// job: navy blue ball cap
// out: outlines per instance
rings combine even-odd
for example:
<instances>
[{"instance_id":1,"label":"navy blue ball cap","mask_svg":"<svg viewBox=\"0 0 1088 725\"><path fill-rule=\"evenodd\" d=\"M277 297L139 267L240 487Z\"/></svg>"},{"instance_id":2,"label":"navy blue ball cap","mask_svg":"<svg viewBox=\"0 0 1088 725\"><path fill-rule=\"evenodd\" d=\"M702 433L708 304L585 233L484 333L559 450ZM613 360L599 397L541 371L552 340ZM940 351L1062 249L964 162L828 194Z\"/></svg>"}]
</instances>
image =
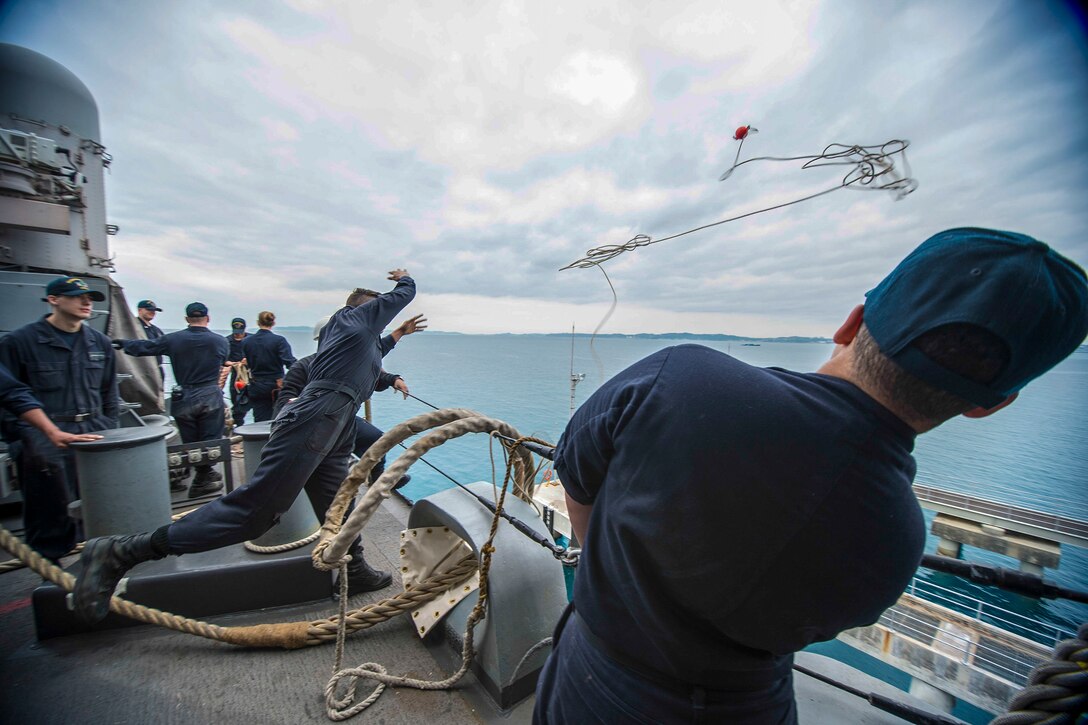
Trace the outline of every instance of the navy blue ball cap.
<instances>
[{"instance_id":1,"label":"navy blue ball cap","mask_svg":"<svg viewBox=\"0 0 1088 725\"><path fill-rule=\"evenodd\" d=\"M149 309L157 312L164 311L156 305L152 300L140 300L137 305L137 309Z\"/></svg>"},{"instance_id":2,"label":"navy blue ball cap","mask_svg":"<svg viewBox=\"0 0 1088 725\"><path fill-rule=\"evenodd\" d=\"M208 308L203 303L197 302L188 304L185 310L186 316L192 318L206 317L208 314Z\"/></svg>"},{"instance_id":3,"label":"navy blue ball cap","mask_svg":"<svg viewBox=\"0 0 1088 725\"><path fill-rule=\"evenodd\" d=\"M983 408L993 407L1071 354L1088 337L1088 277L1080 267L1042 242L1022 234L979 228L955 228L938 233L921 244L867 295L863 321L882 353L919 379ZM979 326L1004 341L1010 352L1009 362L994 382L985 384L971 381L933 362L911 344L922 334L951 322Z\"/></svg>"},{"instance_id":4,"label":"navy blue ball cap","mask_svg":"<svg viewBox=\"0 0 1088 725\"><path fill-rule=\"evenodd\" d=\"M101 292L90 289L86 282L82 279L75 277L58 277L49 282L46 287L46 296L77 296L87 294L95 301L105 301L105 295Z\"/></svg>"},{"instance_id":5,"label":"navy blue ball cap","mask_svg":"<svg viewBox=\"0 0 1088 725\"><path fill-rule=\"evenodd\" d=\"M232 319L231 325L233 329L245 329L247 325L246 326L246 321L242 318L236 318L238 317Z\"/></svg>"}]
</instances>

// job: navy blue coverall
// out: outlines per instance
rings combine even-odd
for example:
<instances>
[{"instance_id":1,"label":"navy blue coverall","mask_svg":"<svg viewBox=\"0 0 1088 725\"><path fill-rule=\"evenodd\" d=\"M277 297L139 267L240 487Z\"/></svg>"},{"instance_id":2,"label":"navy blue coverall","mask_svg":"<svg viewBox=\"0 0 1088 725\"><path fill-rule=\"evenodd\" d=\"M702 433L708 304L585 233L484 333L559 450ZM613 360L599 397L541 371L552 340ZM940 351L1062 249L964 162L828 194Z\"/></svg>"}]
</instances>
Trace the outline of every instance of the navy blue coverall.
<instances>
[{"instance_id":1,"label":"navy blue coverall","mask_svg":"<svg viewBox=\"0 0 1088 725\"><path fill-rule=\"evenodd\" d=\"M71 433L86 433L118 427L119 403L114 352L107 337L84 323L76 333L61 332L44 318L15 330L0 340L0 362L15 379L29 386L44 411L61 430ZM27 543L47 558L56 560L71 550L77 540L77 525L67 512L68 503L79 496L73 452L53 445L43 433L24 421L5 422L4 437L12 446L24 499L24 521Z\"/></svg>"},{"instance_id":2,"label":"navy blue coverall","mask_svg":"<svg viewBox=\"0 0 1088 725\"><path fill-rule=\"evenodd\" d=\"M137 317L143 329L148 340L155 340L164 336L165 334L162 329L152 323L146 322L141 318ZM163 365L163 356L160 354L155 356L160 373L160 376L163 381L165 380Z\"/></svg>"},{"instance_id":3,"label":"navy blue coverall","mask_svg":"<svg viewBox=\"0 0 1088 725\"><path fill-rule=\"evenodd\" d=\"M30 410L42 408L29 387L12 376L5 366L0 365L0 406L6 412L13 416L18 417Z\"/></svg>"},{"instance_id":4,"label":"navy blue coverall","mask_svg":"<svg viewBox=\"0 0 1088 725\"><path fill-rule=\"evenodd\" d=\"M219 380L220 371L227 358L229 346L223 337L202 326L190 326L183 330L171 333L155 340L121 340L125 353L135 356L166 355L170 357L176 382L181 389L180 399L172 399L171 412L177 424L182 441L187 443L222 438L225 419L225 411ZM211 467L206 465L195 467L199 469Z\"/></svg>"},{"instance_id":5,"label":"navy blue coverall","mask_svg":"<svg viewBox=\"0 0 1088 725\"><path fill-rule=\"evenodd\" d=\"M285 369L290 367L295 361L290 345L285 338L266 329L261 329L256 334L247 336L242 342L242 348L251 376L248 392L255 422L271 420L273 416L274 395L278 390L278 382L284 378Z\"/></svg>"},{"instance_id":6,"label":"navy blue coverall","mask_svg":"<svg viewBox=\"0 0 1088 725\"><path fill-rule=\"evenodd\" d=\"M244 424L245 414L251 410L252 406L249 400L248 389L244 395L234 386L237 380L237 369L232 366L229 381L229 392L232 409L233 426L238 427ZM244 340L249 337L248 333L242 333L242 337L238 340L232 333L225 336L229 346L228 362L238 362L245 358L243 347Z\"/></svg>"},{"instance_id":7,"label":"navy blue coverall","mask_svg":"<svg viewBox=\"0 0 1088 725\"><path fill-rule=\"evenodd\" d=\"M303 487L314 502L313 490L336 489L347 475L349 455L354 442L356 414L362 402L372 394L381 371L381 332L415 296L415 282L409 277L402 277L393 290L355 308L345 306L333 315L326 328L318 351L310 367L310 379L298 399L284 407L274 421L258 467L248 483L155 533L155 546L175 555L205 551L255 538L267 531L292 504Z\"/></svg>"},{"instance_id":8,"label":"navy blue coverall","mask_svg":"<svg viewBox=\"0 0 1088 725\"><path fill-rule=\"evenodd\" d=\"M274 409L277 415L290 400L299 396L309 379L310 368L316 353L297 360L286 375ZM355 432L352 453L359 458L383 435L382 431L365 419L356 415ZM383 369L380 373L374 392L381 392L390 388L400 376L387 372ZM327 500L312 502L319 519L323 519L324 514L336 493L335 489L328 494ZM390 334L381 338L381 347L383 356L389 353L397 343ZM384 455L371 471L370 478L373 482L384 472L385 460Z\"/></svg>"}]
</instances>

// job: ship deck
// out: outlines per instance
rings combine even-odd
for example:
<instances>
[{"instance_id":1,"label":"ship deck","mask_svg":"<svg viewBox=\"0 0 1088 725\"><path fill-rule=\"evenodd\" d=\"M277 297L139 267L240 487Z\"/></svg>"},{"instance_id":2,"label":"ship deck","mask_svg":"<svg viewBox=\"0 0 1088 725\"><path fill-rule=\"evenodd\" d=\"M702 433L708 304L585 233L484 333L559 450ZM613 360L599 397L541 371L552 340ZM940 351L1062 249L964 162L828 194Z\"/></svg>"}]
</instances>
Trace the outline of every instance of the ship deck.
<instances>
[{"instance_id":1,"label":"ship deck","mask_svg":"<svg viewBox=\"0 0 1088 725\"><path fill-rule=\"evenodd\" d=\"M30 598L41 577L23 568L0 577L0 721L47 723L327 723L323 692L332 670L335 652L332 644L291 651L243 649L169 630L144 625L37 641ZM355 721L376 721L392 725L403 723L527 723L531 721L532 698L506 712L500 712L469 673L451 692L390 688ZM407 619L400 617L348 637L343 665L379 662L391 673L440 680L455 670L460 658L443 644L424 646ZM862 700L797 672L794 682L802 723L902 723L899 719L870 706ZM407 519L409 505L395 497L385 502L363 533L367 554L374 565L396 572L399 534ZM213 617L207 621L226 626L319 619L336 613L336 602L328 599L307 604ZM802 653L798 662L866 691L876 691L910 702L905 693L826 658ZM349 603L355 608L395 590L356 596ZM360 699L371 691L368 683L359 683ZM70 566L77 559L70 557L63 562Z\"/></svg>"}]
</instances>

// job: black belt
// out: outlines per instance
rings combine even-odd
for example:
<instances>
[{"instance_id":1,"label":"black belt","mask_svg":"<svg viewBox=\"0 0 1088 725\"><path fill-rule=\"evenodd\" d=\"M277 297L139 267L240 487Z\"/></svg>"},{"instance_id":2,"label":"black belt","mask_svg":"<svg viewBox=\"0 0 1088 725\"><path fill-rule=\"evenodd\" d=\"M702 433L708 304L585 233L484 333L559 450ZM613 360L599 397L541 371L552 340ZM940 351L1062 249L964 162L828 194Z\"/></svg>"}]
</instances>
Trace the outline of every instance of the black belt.
<instances>
[{"instance_id":1,"label":"black belt","mask_svg":"<svg viewBox=\"0 0 1088 725\"><path fill-rule=\"evenodd\" d=\"M73 415L51 415L50 418L56 422L83 422L99 415L100 415L100 412L86 412Z\"/></svg>"},{"instance_id":2,"label":"black belt","mask_svg":"<svg viewBox=\"0 0 1088 725\"><path fill-rule=\"evenodd\" d=\"M311 389L328 390L336 392L341 392L350 396L356 404L360 403L363 396L356 388L345 383L329 380L310 381L305 387Z\"/></svg>"},{"instance_id":3,"label":"black belt","mask_svg":"<svg viewBox=\"0 0 1088 725\"><path fill-rule=\"evenodd\" d=\"M733 693L769 687L791 673L790 663L770 670L731 671L721 675L729 680L717 686L703 686L677 678L634 660L594 634L585 622L571 606L570 620L578 620L582 634L593 647L617 663L648 681L685 696L694 694L698 690L702 698L715 699L714 696L720 694L726 696Z\"/></svg>"}]
</instances>

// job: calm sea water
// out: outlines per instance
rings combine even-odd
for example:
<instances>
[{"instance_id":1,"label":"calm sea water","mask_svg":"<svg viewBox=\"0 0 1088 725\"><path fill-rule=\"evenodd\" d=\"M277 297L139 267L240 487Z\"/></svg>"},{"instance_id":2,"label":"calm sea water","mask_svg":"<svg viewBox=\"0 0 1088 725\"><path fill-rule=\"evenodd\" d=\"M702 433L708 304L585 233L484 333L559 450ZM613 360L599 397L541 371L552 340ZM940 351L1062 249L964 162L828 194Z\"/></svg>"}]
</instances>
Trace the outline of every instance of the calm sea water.
<instances>
[{"instance_id":1,"label":"calm sea water","mask_svg":"<svg viewBox=\"0 0 1088 725\"><path fill-rule=\"evenodd\" d=\"M1088 347L1083 347L1046 376L1031 383L1013 405L988 419L955 419L918 439L915 451L921 483L1081 519L1088 518L1088 370ZM523 434L556 442L570 413L571 340L567 337L451 335L425 332L405 338L385 360L385 369L403 375L413 394L438 407L465 407L507 421ZM574 371L587 374L576 390L575 404L585 400L603 381L639 359L677 341L612 338L597 339L591 350L588 339L578 338L574 346ZM965 583L953 577L922 571L922 576L942 586L963 592L1027 616L1050 622L1071 632L1088 618L1088 607L1064 601L1034 600ZM758 366L779 366L802 371L814 371L831 353L830 343L763 343L757 347L723 342L701 343ZM460 483L491 479L488 437L477 435L454 440L429 453L425 458ZM382 429L431 409L388 390L373 397L373 419ZM1060 567L1045 575L1063 585L1088 590L1088 551L1064 545ZM444 476L419 463L411 469L413 480L402 492L415 500L452 485ZM308 332L282 330L299 358L316 350ZM966 558L1014 568L1015 560L965 546ZM936 541L931 538L926 551L935 552Z\"/></svg>"}]
</instances>

